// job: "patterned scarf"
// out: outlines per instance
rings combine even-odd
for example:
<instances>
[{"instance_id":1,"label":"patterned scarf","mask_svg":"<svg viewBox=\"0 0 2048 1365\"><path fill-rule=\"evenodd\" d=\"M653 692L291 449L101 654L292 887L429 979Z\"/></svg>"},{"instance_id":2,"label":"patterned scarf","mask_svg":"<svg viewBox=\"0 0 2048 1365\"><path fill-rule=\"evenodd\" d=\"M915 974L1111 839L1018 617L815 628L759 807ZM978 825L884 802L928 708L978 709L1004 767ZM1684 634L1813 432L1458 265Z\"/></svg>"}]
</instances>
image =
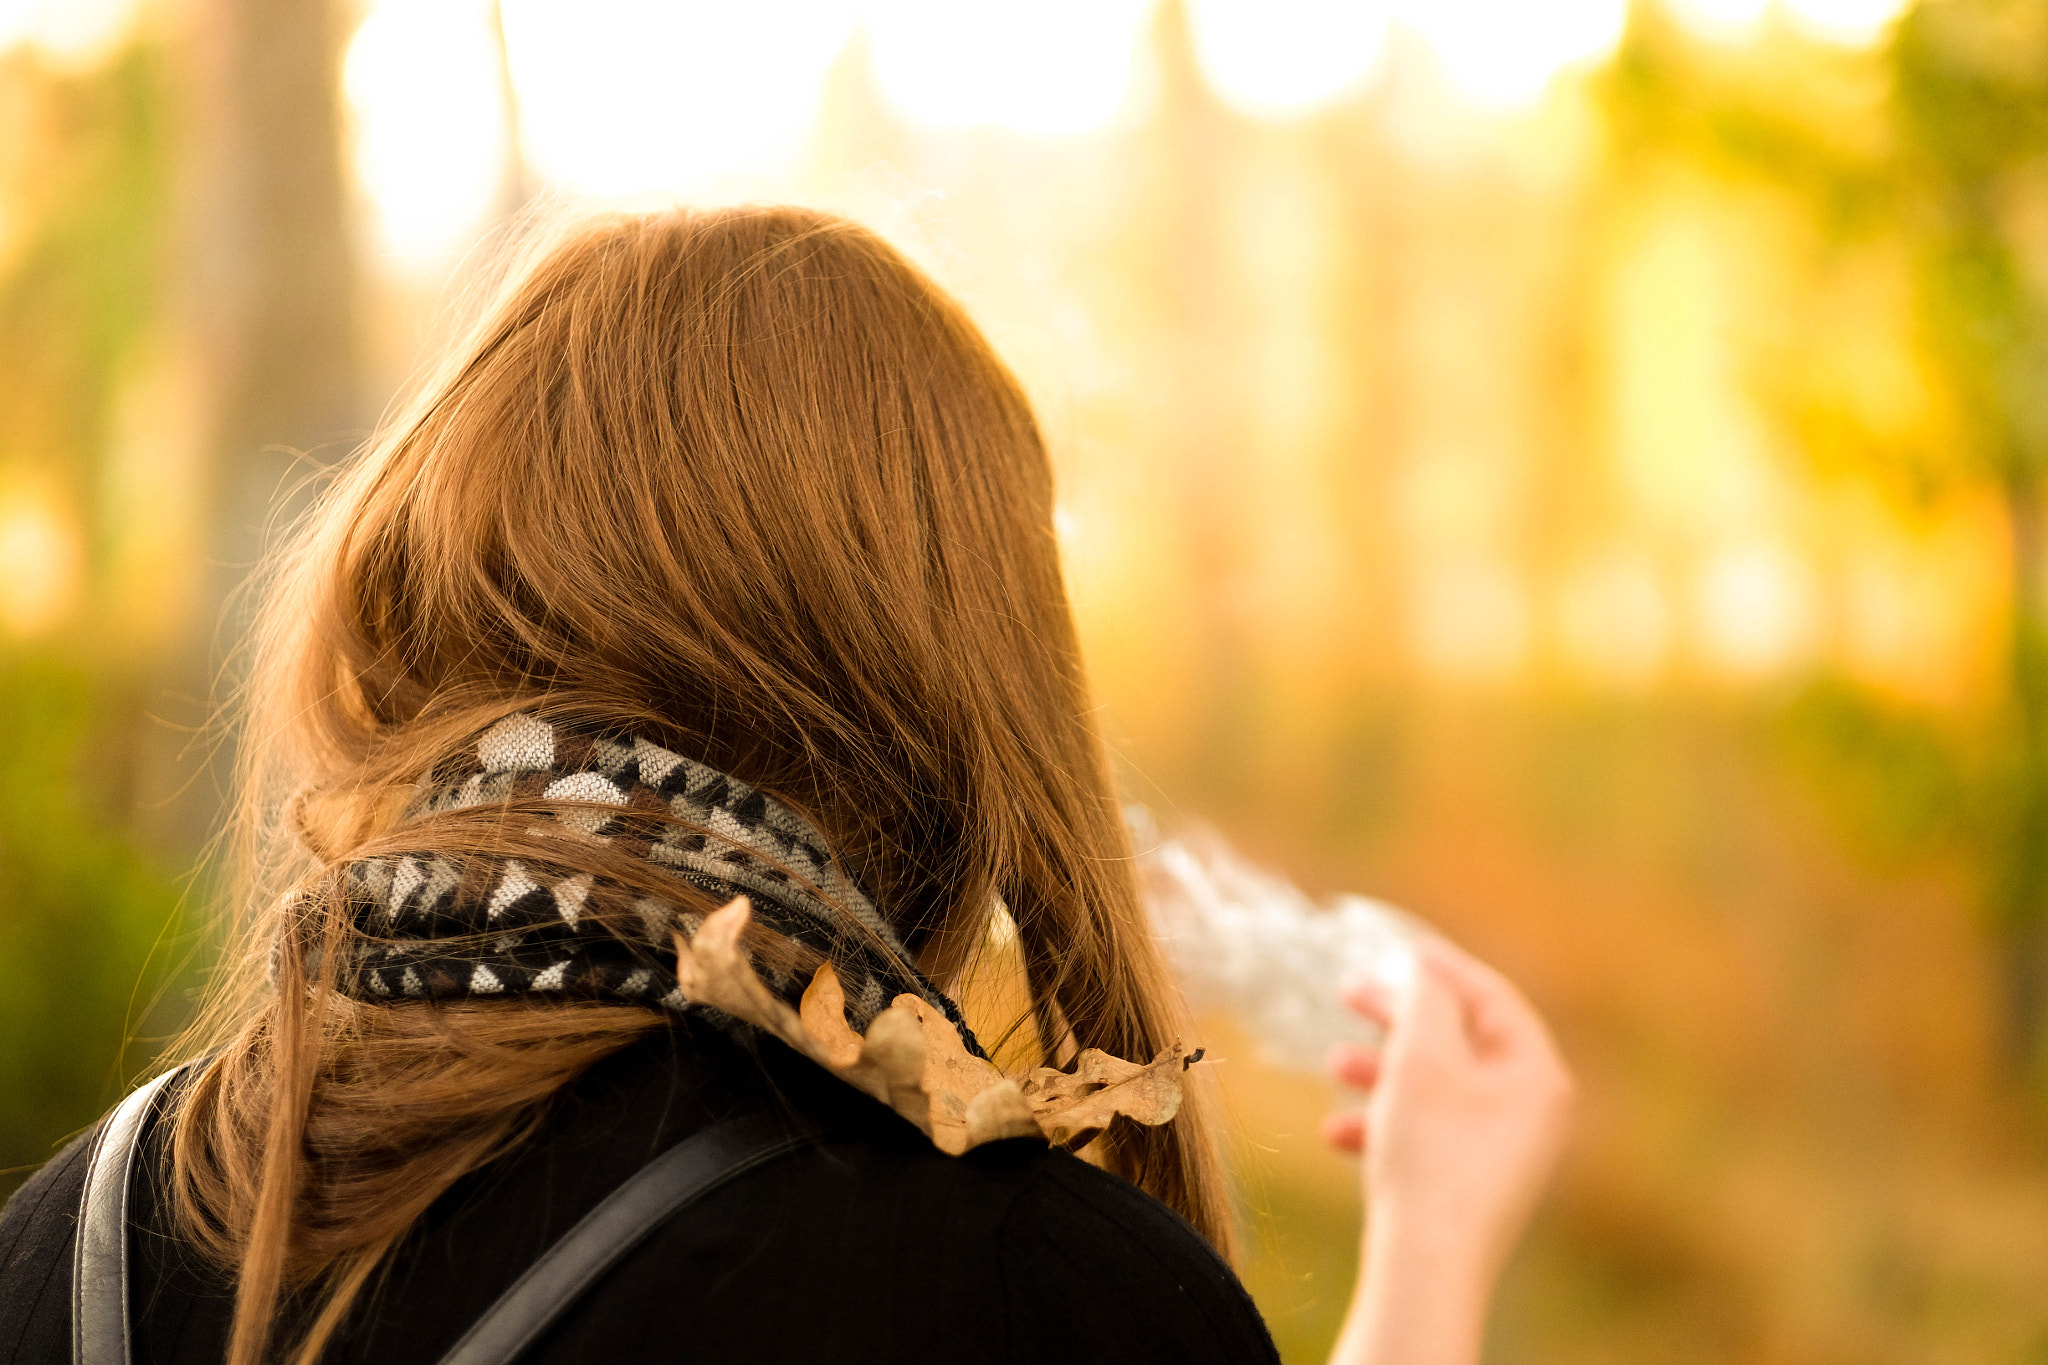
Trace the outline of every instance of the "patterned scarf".
<instances>
[{"instance_id":1,"label":"patterned scarf","mask_svg":"<svg viewBox=\"0 0 2048 1365\"><path fill-rule=\"evenodd\" d=\"M516 800L573 803L536 817L604 841L719 901L748 896L757 923L831 960L846 989L848 1018L861 1031L900 993L915 993L952 1020L971 1054L984 1055L955 1003L924 977L878 908L839 870L819 832L801 816L737 779L631 735L594 731L520 712L498 721L462 752L437 765L407 814L411 818ZM668 1010L716 1012L685 999L674 974L673 932L693 935L699 919L668 900L640 895L605 880L512 858L423 852L385 854L348 863L345 876L356 949L338 987L365 1002L526 996L634 1003ZM764 980L794 1001L804 983L764 970Z\"/></svg>"}]
</instances>

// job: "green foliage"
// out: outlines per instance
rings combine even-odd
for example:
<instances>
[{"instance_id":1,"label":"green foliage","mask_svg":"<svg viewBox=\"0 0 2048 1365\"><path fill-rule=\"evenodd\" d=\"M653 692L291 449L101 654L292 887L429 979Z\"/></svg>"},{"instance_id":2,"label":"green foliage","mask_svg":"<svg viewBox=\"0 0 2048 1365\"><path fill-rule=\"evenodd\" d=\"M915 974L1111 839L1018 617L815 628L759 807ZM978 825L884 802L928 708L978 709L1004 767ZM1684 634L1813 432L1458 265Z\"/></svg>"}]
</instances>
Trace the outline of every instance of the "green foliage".
<instances>
[{"instance_id":1,"label":"green foliage","mask_svg":"<svg viewBox=\"0 0 2048 1365\"><path fill-rule=\"evenodd\" d=\"M0 1096L0 1170L15 1170L48 1157L50 1135L73 1132L94 1120L146 1055L124 1054L131 1026L143 1017L174 964L158 947L174 917L179 897L174 879L131 846L117 815L92 797L126 760L90 676L73 666L43 656L0 667L0 982ZM14 1178L0 1177L1 1192Z\"/></svg>"},{"instance_id":2,"label":"green foliage","mask_svg":"<svg viewBox=\"0 0 2048 1365\"><path fill-rule=\"evenodd\" d=\"M2028 280L2026 225L2014 212L2048 187L2048 11L2009 0L1949 0L1916 8L1903 27L1893 53L1894 97L1905 230L1916 247L1928 356L1939 367L1974 429L1972 444L2003 478L2032 483L2048 457L2048 316L2040 290L2048 281Z\"/></svg>"},{"instance_id":3,"label":"green foliage","mask_svg":"<svg viewBox=\"0 0 2048 1365\"><path fill-rule=\"evenodd\" d=\"M2042 483L2048 471L2048 261L2038 243L2048 228L2048 9L2030 0L1925 0L1908 11L1887 47L1873 54L1831 54L1780 31L1735 61L1685 37L1655 10L1643 10L1603 89L1617 133L1614 180L1625 185L1659 162L1691 167L1782 196L1816 224L1824 245L1884 239L1898 246L1912 274L1914 346L1950 420L1939 450L1884 439L1811 399L1795 373L1758 384L1788 433L1823 451L1828 464L1929 497L1936 491L1992 491L2005 510L2012 544L2006 697L1984 712L1974 744L2001 757L1978 784L1974 843L2007 971L2008 1026L2021 1066L2048 1076L2048 647L2048 517ZM1864 844L1893 851L1914 845L1952 819L1961 786L1936 739L1837 684L1822 684L1788 712L1784 732Z\"/></svg>"},{"instance_id":4,"label":"green foliage","mask_svg":"<svg viewBox=\"0 0 2048 1365\"><path fill-rule=\"evenodd\" d=\"M1886 699L1839 676L1823 676L1807 684L1774 718L1773 731L1782 751L1818 792L1851 843L1877 862L1897 863L1925 853L1956 837L1963 829L1982 777L1969 760L1963 738L1939 716Z\"/></svg>"},{"instance_id":5,"label":"green foliage","mask_svg":"<svg viewBox=\"0 0 2048 1365\"><path fill-rule=\"evenodd\" d=\"M1629 185L1662 162L1695 167L1725 178L1796 188L1803 207L1826 237L1847 239L1881 228L1891 217L1895 188L1883 143L1872 138L1872 111L1882 87L1882 73L1867 54L1835 51L1776 32L1760 45L1725 51L1697 41L1656 5L1637 4L1626 38L1596 85L1607 115L1614 181Z\"/></svg>"},{"instance_id":6,"label":"green foliage","mask_svg":"<svg viewBox=\"0 0 2048 1365\"><path fill-rule=\"evenodd\" d=\"M125 363L158 311L163 290L169 196L164 84L155 50L138 43L101 71L61 78L36 72L22 53L0 68L0 80L28 85L43 111L31 168L38 182L28 205L31 226L0 277L0 368L9 378L0 396L0 461L54 464L87 475L102 455Z\"/></svg>"},{"instance_id":7,"label":"green foliage","mask_svg":"<svg viewBox=\"0 0 2048 1365\"><path fill-rule=\"evenodd\" d=\"M138 754L127 739L141 722L120 651L98 647L88 625L31 649L15 642L0 648L0 981L0 1172L0 1193L51 1152L51 1137L89 1125L147 1056L127 1049L134 1028L168 1028L175 1020L149 1011L171 963L151 955L178 906L176 881L137 845L131 818ZM165 89L156 49L135 43L94 72L58 76L39 69L26 48L0 60L0 79L21 96L10 108L30 111L15 128L21 224L0 283L0 473L27 471L70 490L78 506L90 506L107 456L118 392L162 305L169 200Z\"/></svg>"},{"instance_id":8,"label":"green foliage","mask_svg":"<svg viewBox=\"0 0 2048 1365\"><path fill-rule=\"evenodd\" d=\"M1907 171L1915 176L1962 183L1982 180L2010 170L2048 146L2048 13L2030 0L1939 0L1914 7L1904 22L1893 49L1897 105L1920 163Z\"/></svg>"}]
</instances>

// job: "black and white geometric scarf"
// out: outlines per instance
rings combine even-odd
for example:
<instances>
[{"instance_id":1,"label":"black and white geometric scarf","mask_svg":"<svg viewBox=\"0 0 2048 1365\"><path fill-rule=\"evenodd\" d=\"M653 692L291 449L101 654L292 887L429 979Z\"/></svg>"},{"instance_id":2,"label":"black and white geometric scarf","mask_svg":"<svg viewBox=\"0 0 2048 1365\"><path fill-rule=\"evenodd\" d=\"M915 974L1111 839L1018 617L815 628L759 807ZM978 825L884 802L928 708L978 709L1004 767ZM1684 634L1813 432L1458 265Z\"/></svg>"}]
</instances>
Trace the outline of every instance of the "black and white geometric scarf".
<instances>
[{"instance_id":1,"label":"black and white geometric scarf","mask_svg":"<svg viewBox=\"0 0 2048 1365\"><path fill-rule=\"evenodd\" d=\"M466 749L437 765L408 810L408 818L517 800L584 803L539 815L611 844L722 903L744 894L758 923L831 960L846 990L848 1019L861 1031L900 993L920 995L954 1022L971 1054L984 1055L954 1002L923 976L883 915L839 867L816 828L779 802L727 774L628 734L593 731L524 711L495 722ZM698 1010L677 985L671 934L694 934L697 918L669 901L527 859L423 852L389 853L353 861L344 870L355 949L337 984L342 993L366 1002L520 996L626 1002L675 1011ZM764 981L794 1001L804 984L765 970ZM633 817L636 812L671 817L685 824Z\"/></svg>"}]
</instances>

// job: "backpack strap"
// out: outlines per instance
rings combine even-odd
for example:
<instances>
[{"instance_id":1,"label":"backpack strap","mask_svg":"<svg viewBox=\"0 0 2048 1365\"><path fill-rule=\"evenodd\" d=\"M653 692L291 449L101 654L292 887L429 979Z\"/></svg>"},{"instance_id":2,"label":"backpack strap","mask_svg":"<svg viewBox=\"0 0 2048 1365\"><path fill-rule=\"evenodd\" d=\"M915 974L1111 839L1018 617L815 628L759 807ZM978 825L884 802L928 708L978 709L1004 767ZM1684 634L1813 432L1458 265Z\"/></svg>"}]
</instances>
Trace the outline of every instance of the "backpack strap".
<instances>
[{"instance_id":1,"label":"backpack strap","mask_svg":"<svg viewBox=\"0 0 2048 1365\"><path fill-rule=\"evenodd\" d=\"M145 1122L159 1095L184 1068L174 1068L128 1095L104 1122L89 1157L74 1243L73 1282L73 1365L125 1365L131 1359L127 1238L130 1181Z\"/></svg>"},{"instance_id":2,"label":"backpack strap","mask_svg":"<svg viewBox=\"0 0 2048 1365\"><path fill-rule=\"evenodd\" d=\"M758 1112L715 1123L672 1146L622 1184L557 1241L484 1314L443 1358L438 1365L508 1365L553 1324L588 1288L663 1223L690 1204L743 1173L816 1140L815 1133L796 1131L774 1114Z\"/></svg>"},{"instance_id":3,"label":"backpack strap","mask_svg":"<svg viewBox=\"0 0 2048 1365\"><path fill-rule=\"evenodd\" d=\"M659 1226L689 1204L741 1174L815 1140L816 1134L795 1130L775 1114L756 1112L715 1123L669 1148L619 1186L564 1235L498 1299L442 1359L441 1365L509 1365L594 1283ZM147 1118L160 1094L184 1068L157 1077L128 1096L105 1121L89 1159L75 1240L73 1278L73 1365L128 1365L132 1358L129 1311L128 1237L130 1180Z\"/></svg>"}]
</instances>

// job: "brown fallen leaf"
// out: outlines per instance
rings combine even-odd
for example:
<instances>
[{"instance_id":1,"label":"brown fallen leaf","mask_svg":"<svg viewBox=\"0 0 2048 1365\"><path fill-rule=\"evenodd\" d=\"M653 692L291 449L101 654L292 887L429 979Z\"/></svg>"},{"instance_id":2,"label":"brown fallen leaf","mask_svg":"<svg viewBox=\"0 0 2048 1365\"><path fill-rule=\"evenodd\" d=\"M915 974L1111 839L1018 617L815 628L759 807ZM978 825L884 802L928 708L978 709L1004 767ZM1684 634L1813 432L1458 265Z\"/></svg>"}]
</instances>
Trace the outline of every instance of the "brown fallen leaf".
<instances>
[{"instance_id":1,"label":"brown fallen leaf","mask_svg":"<svg viewBox=\"0 0 2048 1365\"><path fill-rule=\"evenodd\" d=\"M765 1030L843 1080L884 1103L929 1134L929 1107L920 1088L922 1051L915 1019L906 1015L863 1038L845 1023L843 990L828 963L819 969L801 1001L801 1013L764 985L739 944L752 912L743 896L707 916L690 939L674 934L678 982L685 999L715 1008Z\"/></svg>"},{"instance_id":2,"label":"brown fallen leaf","mask_svg":"<svg viewBox=\"0 0 2048 1365\"><path fill-rule=\"evenodd\" d=\"M1045 1134L1016 1080L1004 1078L978 1092L966 1106L963 1150L970 1150L986 1142L1018 1137L1029 1137L1044 1140Z\"/></svg>"},{"instance_id":3,"label":"brown fallen leaf","mask_svg":"<svg viewBox=\"0 0 2048 1365\"><path fill-rule=\"evenodd\" d=\"M968 1117L971 1104L990 1087L1005 1083L1006 1078L991 1062L968 1053L957 1028L936 1008L916 995L905 993L893 1000L892 1009L914 1014L921 1028L923 1061L921 1087L930 1102L932 1140L942 1150L957 1156L977 1144L970 1139Z\"/></svg>"},{"instance_id":4,"label":"brown fallen leaf","mask_svg":"<svg viewBox=\"0 0 2048 1365\"><path fill-rule=\"evenodd\" d=\"M1021 1082L1006 1076L990 1062L968 1053L959 1032L940 1010L914 994L901 994L860 1035L846 1022L844 989L830 963L820 966L795 1009L763 983L740 944L752 912L743 896L705 918L691 939L675 934L678 980L685 997L762 1028L839 1078L884 1103L925 1132L940 1149L954 1156L1004 1137L1037 1136L1072 1151L1087 1145L1118 1113L1152 1127L1170 1121L1180 1106L1183 1070L1202 1054L1187 1055L1176 1043L1147 1063L1127 1062L1093 1048L1080 1053L1071 1072L1042 1066Z\"/></svg>"},{"instance_id":5,"label":"brown fallen leaf","mask_svg":"<svg viewBox=\"0 0 2048 1365\"><path fill-rule=\"evenodd\" d=\"M796 1011L763 984L739 943L751 916L750 904L741 896L705 918L691 938L675 933L676 975L684 997L694 1003L707 1005L767 1030L793 1048L818 1058L818 1052Z\"/></svg>"},{"instance_id":6,"label":"brown fallen leaf","mask_svg":"<svg viewBox=\"0 0 2048 1365\"><path fill-rule=\"evenodd\" d=\"M861 1067L870 1068L882 1081L888 1093L883 1098L894 1110L930 1136L934 1135L933 1107L922 1087L924 1067L924 1047L917 1021L909 1012L891 1007L876 1017L863 1041Z\"/></svg>"},{"instance_id":7,"label":"brown fallen leaf","mask_svg":"<svg viewBox=\"0 0 2048 1365\"><path fill-rule=\"evenodd\" d=\"M819 967L800 1001L800 1016L803 1030L822 1050L824 1063L835 1070L855 1065L861 1057L863 1038L846 1022L844 992L832 964L826 963Z\"/></svg>"},{"instance_id":8,"label":"brown fallen leaf","mask_svg":"<svg viewBox=\"0 0 2048 1365\"><path fill-rule=\"evenodd\" d=\"M1083 1050L1071 1072L1041 1066L1020 1087L1048 1141L1072 1151L1086 1145L1119 1114L1150 1127L1165 1124L1177 1113L1182 1097L1182 1074L1192 1060L1177 1043L1159 1052L1151 1062L1142 1064L1121 1060L1097 1049Z\"/></svg>"}]
</instances>

